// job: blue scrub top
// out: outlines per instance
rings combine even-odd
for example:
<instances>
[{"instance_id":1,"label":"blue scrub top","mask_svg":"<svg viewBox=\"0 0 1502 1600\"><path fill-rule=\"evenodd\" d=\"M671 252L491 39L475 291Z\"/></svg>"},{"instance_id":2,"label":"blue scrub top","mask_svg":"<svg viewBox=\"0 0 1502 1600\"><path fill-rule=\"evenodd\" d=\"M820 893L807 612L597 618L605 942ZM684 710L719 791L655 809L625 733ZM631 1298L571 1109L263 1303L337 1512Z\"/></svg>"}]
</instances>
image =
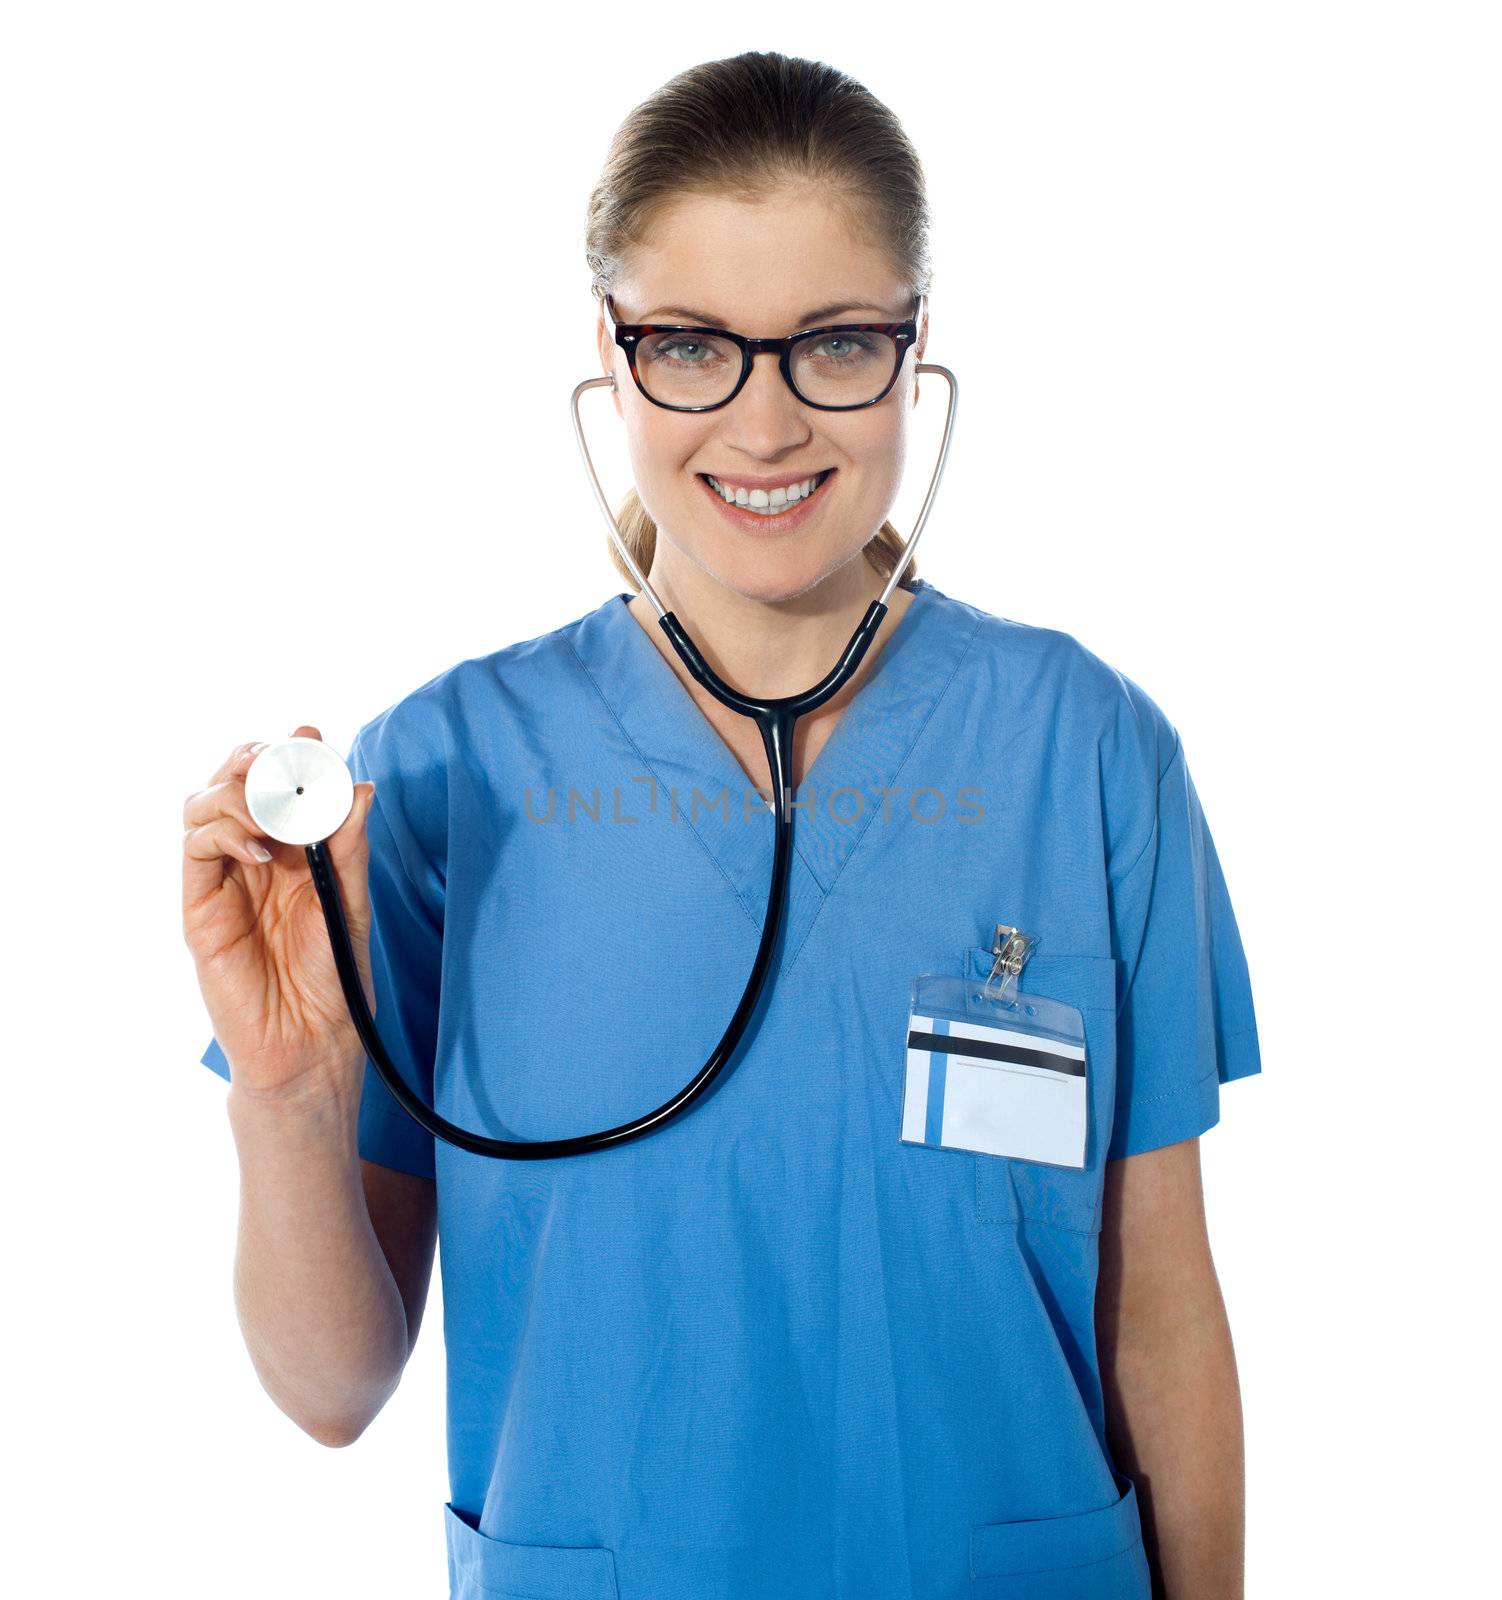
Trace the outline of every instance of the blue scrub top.
<instances>
[{"instance_id":1,"label":"blue scrub top","mask_svg":"<svg viewBox=\"0 0 1502 1600\"><path fill-rule=\"evenodd\" d=\"M779 1597L1149 1597L1136 1493L1107 1448L1093 1317L1104 1162L1202 1134L1219 1120L1219 1085L1261 1070L1247 966L1218 860L1176 731L1148 695L1066 633L999 618L915 580L913 598L798 790L789 908L770 983L736 1058L709 1095L667 1128L609 1151L541 1162L481 1158L436 1141L397 1107L367 1062L358 1133L364 1158L436 1180L448 1383L449 1500L443 1508L452 1597L522 1594L538 1600L757 1600ZM577 621L446 670L359 729L349 759L379 790L368 821L377 1027L400 1070L447 1118L494 1137L543 1140L607 1128L660 1105L698 1072L734 1011L754 959L769 883L775 827L745 772L618 593ZM1020 984L1082 1010L1091 1071L1084 1169L901 1142L910 986L922 973L987 974L998 921L1040 936ZM216 1042L202 1060L229 1075Z\"/></svg>"}]
</instances>

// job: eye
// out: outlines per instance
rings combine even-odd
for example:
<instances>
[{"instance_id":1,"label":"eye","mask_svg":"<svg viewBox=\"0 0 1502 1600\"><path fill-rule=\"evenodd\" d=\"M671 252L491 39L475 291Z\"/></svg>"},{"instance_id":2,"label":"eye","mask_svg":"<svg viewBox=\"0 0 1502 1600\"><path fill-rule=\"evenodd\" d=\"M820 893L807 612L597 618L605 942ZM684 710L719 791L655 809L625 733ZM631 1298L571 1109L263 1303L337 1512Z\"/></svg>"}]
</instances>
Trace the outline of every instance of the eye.
<instances>
[{"instance_id":1,"label":"eye","mask_svg":"<svg viewBox=\"0 0 1502 1600\"><path fill-rule=\"evenodd\" d=\"M845 365L858 363L876 354L876 342L867 336L857 333L831 333L811 342L799 351L800 358L811 358L830 365Z\"/></svg>"},{"instance_id":2,"label":"eye","mask_svg":"<svg viewBox=\"0 0 1502 1600\"><path fill-rule=\"evenodd\" d=\"M687 336L677 336L654 342L649 351L649 358L654 361L669 361L673 364L686 365L705 365L719 354L716 348L703 340Z\"/></svg>"}]
</instances>

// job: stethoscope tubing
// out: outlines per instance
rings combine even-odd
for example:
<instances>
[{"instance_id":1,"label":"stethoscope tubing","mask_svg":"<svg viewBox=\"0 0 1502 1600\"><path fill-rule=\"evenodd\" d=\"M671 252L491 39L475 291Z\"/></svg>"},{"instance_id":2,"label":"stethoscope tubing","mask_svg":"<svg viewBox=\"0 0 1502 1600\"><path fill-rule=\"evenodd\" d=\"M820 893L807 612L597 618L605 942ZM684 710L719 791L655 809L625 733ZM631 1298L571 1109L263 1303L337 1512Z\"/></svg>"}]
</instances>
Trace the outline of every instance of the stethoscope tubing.
<instances>
[{"instance_id":1,"label":"stethoscope tubing","mask_svg":"<svg viewBox=\"0 0 1502 1600\"><path fill-rule=\"evenodd\" d=\"M948 384L948 404L941 448L920 514L880 596L872 602L835 666L820 682L798 695L766 700L741 694L715 673L673 613L665 608L624 543L590 458L579 412L579 399L589 388L614 387L613 376L584 380L571 393L571 413L584 464L619 555L657 611L659 623L691 676L726 706L757 721L768 759L775 826L774 853L766 910L755 960L735 1011L716 1046L696 1075L668 1100L646 1114L607 1129L571 1137L545 1140L504 1140L481 1135L447 1120L423 1101L397 1070L381 1040L367 1001L336 878L324 841L304 846L327 926L338 976L358 1037L373 1067L395 1102L431 1135L470 1153L495 1158L533 1160L573 1156L611 1148L654 1132L687 1111L708 1091L732 1058L765 987L785 910L792 849L792 778L793 738L797 720L830 700L858 670L886 615L888 597L908 564L925 525L947 459L956 409L957 383L949 368L920 362L914 370L943 376Z\"/></svg>"},{"instance_id":2,"label":"stethoscope tubing","mask_svg":"<svg viewBox=\"0 0 1502 1600\"><path fill-rule=\"evenodd\" d=\"M787 772L778 764L773 789L778 811L768 906L754 964L739 1003L719 1042L697 1075L666 1102L642 1116L607 1129L580 1136L548 1140L512 1141L483 1136L445 1119L412 1090L391 1061L378 1034L367 1003L332 864L323 842L304 847L325 918L340 980L361 1043L392 1098L428 1132L472 1154L509 1159L543 1159L584 1154L644 1136L688 1109L710 1086L730 1060L765 985L782 920L791 855L791 813L785 802Z\"/></svg>"}]
</instances>

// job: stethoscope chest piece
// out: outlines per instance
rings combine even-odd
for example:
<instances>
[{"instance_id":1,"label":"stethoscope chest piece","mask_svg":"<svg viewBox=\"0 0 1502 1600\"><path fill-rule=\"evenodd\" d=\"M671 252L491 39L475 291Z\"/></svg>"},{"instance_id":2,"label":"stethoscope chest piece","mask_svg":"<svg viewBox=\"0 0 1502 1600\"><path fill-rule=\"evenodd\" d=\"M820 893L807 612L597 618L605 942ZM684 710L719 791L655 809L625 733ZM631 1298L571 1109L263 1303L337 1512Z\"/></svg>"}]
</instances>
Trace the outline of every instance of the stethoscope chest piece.
<instances>
[{"instance_id":1,"label":"stethoscope chest piece","mask_svg":"<svg viewBox=\"0 0 1502 1600\"><path fill-rule=\"evenodd\" d=\"M244 780L247 807L258 828L267 836L288 845L311 845L327 840L346 821L354 802L354 781L344 758L328 743L304 736L294 736L263 749L248 768Z\"/></svg>"}]
</instances>

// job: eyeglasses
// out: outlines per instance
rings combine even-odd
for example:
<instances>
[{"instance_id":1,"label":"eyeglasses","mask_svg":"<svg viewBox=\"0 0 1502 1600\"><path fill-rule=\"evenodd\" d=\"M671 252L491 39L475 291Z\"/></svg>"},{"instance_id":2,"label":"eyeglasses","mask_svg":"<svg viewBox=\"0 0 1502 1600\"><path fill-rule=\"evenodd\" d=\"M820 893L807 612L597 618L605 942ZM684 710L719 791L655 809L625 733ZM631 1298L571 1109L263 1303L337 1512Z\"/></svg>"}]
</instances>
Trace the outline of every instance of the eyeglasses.
<instances>
[{"instance_id":1,"label":"eyeglasses","mask_svg":"<svg viewBox=\"0 0 1502 1600\"><path fill-rule=\"evenodd\" d=\"M793 394L806 405L821 410L851 410L877 404L894 386L906 351L916 340L923 295L916 298L913 318L903 322L841 324L804 330L781 338L756 338L718 328L678 325L617 323L612 296L606 295L603 304L616 344L623 349L638 389L653 404L676 411L698 412L720 408L734 399L749 378L756 354L777 354L782 375Z\"/></svg>"}]
</instances>

